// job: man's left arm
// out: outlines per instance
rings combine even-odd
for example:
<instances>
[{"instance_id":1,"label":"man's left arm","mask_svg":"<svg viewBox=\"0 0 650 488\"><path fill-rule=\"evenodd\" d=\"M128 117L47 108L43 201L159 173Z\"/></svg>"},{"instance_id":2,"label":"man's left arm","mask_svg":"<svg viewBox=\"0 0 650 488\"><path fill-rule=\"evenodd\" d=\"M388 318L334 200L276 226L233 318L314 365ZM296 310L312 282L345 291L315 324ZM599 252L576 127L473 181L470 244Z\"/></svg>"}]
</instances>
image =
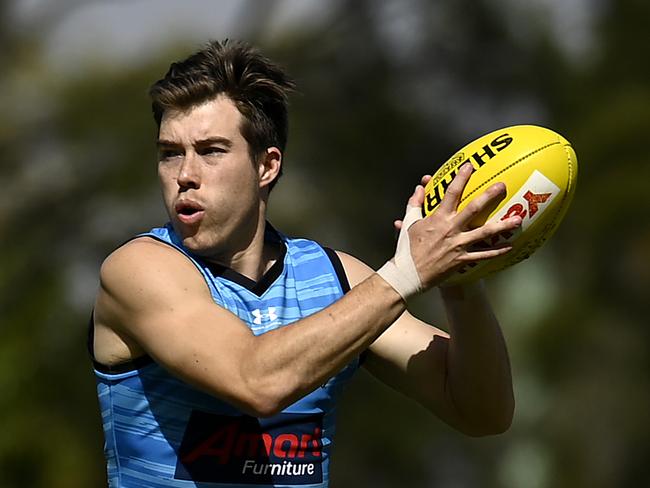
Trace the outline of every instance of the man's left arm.
<instances>
[{"instance_id":1,"label":"man's left arm","mask_svg":"<svg viewBox=\"0 0 650 488\"><path fill-rule=\"evenodd\" d=\"M386 384L419 402L448 424L467 435L478 436L502 433L510 426L514 409L514 402L508 354L502 332L481 283L441 289L449 324L449 334L420 320L405 312L371 345L364 364L371 373ZM338 252L352 287L363 279L373 270L355 258Z\"/></svg>"}]
</instances>

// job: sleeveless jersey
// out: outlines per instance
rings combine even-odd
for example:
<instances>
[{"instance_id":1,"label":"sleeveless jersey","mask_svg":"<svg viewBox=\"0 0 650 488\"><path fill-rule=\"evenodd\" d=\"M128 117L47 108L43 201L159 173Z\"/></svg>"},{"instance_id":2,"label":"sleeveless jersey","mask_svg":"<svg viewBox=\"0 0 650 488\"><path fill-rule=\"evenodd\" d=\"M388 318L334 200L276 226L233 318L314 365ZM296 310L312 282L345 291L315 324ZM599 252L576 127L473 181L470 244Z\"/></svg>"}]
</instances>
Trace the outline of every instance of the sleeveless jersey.
<instances>
[{"instance_id":1,"label":"sleeveless jersey","mask_svg":"<svg viewBox=\"0 0 650 488\"><path fill-rule=\"evenodd\" d=\"M269 418L257 418L246 415L227 403L196 389L169 373L146 355L116 369L95 362L95 373L104 432L109 486L113 488L140 487L154 488L173 487L233 488L248 485L260 487L327 487L330 456L334 434L336 396L359 364L357 359L320 387L288 407L279 414ZM169 224L144 234L172 246L189 258L201 273L216 303L234 313L257 335L289 324L319 311L339 299L350 288L336 254L309 240L286 238L269 229L266 237L281 240L284 253L258 284L229 269L208 264L184 250L179 238Z\"/></svg>"}]
</instances>

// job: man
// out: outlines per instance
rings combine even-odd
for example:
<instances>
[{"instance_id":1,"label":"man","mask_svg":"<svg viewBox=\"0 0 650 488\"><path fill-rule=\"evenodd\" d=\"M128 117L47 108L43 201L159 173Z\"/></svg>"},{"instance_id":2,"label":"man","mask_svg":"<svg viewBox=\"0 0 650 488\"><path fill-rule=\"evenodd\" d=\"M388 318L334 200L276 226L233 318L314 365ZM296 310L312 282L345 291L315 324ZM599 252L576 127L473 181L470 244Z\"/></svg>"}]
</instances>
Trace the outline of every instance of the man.
<instances>
[{"instance_id":1,"label":"man","mask_svg":"<svg viewBox=\"0 0 650 488\"><path fill-rule=\"evenodd\" d=\"M422 220L423 187L419 184L409 200L404 221L395 223L400 230L396 255L377 272L351 256L324 248L312 241L285 237L265 221L269 193L280 175L287 134L287 96L294 86L281 69L246 44L213 42L185 60L177 63L150 90L158 134L158 174L170 223L129 241L104 261L94 312L91 342L106 440L109 482L112 487L225 486L327 486L337 392L361 362L381 380L420 402L444 421L466 434L478 436L502 432L511 424L513 401L508 357L500 329L480 285L441 288L449 319L450 335L414 318L405 309L409 297L442 284L446 276L463 263L491 258L508 252L508 247L471 251L471 244L521 225L518 217L470 230L467 225L477 213L505 195L503 184L494 185L461 212L456 212L459 196L473 169L468 165L460 170L435 214Z\"/></svg>"}]
</instances>

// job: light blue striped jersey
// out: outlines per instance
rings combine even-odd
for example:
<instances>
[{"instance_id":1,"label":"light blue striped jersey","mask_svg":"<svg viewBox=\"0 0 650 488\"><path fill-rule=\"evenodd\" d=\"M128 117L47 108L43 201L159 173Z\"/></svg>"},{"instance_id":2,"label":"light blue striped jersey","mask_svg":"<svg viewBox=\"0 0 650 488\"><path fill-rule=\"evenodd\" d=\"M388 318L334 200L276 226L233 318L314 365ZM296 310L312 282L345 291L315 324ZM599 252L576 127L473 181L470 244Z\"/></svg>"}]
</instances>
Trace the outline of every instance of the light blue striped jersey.
<instances>
[{"instance_id":1,"label":"light blue striped jersey","mask_svg":"<svg viewBox=\"0 0 650 488\"><path fill-rule=\"evenodd\" d=\"M227 403L200 391L172 375L148 357L135 360L125 367L111 368L95 363L95 373L104 431L109 487L142 487L153 488L174 487L233 488L245 485L284 487L328 487L330 457L335 427L336 395L358 366L358 360L354 361L327 382L274 417L261 419L246 415ZM169 224L144 234L172 246L187 256L202 274L215 302L235 314L257 335L289 324L323 309L340 298L349 288L340 263L334 253L309 240L286 238L269 229L267 238L281 240L284 254L257 284L229 269L210 265L186 251Z\"/></svg>"}]
</instances>

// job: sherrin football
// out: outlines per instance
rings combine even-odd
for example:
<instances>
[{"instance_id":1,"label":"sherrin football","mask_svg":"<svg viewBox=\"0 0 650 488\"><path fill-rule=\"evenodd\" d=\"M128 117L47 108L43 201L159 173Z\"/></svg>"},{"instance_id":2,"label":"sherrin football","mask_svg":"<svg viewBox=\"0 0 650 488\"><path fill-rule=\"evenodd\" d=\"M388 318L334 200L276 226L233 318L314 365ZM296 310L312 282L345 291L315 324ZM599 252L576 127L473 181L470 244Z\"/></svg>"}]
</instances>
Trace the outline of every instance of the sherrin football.
<instances>
[{"instance_id":1,"label":"sherrin football","mask_svg":"<svg viewBox=\"0 0 650 488\"><path fill-rule=\"evenodd\" d=\"M475 169L466 185L458 207L459 212L475 197L497 181L505 183L507 191L506 197L487 215L482 215L471 224L476 227L487 221L502 220L518 214L522 219L522 224L516 231L498 235L487 242L478 243L477 247L490 247L507 242L514 247L509 253L496 258L464 265L445 281L445 285L471 282L515 264L529 257L553 234L567 211L575 190L577 173L577 159L571 144L559 134L549 129L531 125L518 125L494 131L479 138L465 146L442 165L425 187L424 216L429 216L436 210L453 178L464 163L470 162Z\"/></svg>"}]
</instances>

